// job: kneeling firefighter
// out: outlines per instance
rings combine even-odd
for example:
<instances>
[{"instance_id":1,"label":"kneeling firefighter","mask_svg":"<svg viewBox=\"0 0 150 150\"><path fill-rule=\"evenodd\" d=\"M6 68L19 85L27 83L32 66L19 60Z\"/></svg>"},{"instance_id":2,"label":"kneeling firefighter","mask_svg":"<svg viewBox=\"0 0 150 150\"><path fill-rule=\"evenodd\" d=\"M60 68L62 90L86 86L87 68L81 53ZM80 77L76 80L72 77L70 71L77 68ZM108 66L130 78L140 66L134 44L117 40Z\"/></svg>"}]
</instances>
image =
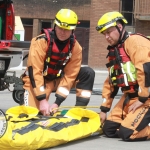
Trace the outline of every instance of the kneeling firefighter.
<instances>
[{"instance_id":1,"label":"kneeling firefighter","mask_svg":"<svg viewBox=\"0 0 150 150\"><path fill-rule=\"evenodd\" d=\"M55 16L54 24L55 24L53 29L49 28L50 29L43 29L40 35L32 39L29 52L27 63L27 69L23 76L24 88L25 89L24 96L21 103L27 106L32 106L38 108L40 112L44 115L48 115L52 112L56 112L57 109L60 105L66 98L69 94L70 89L75 86L76 90L76 106L86 106L89 102L94 81L95 76L95 72L89 67L81 67L82 57L82 49L80 45L76 39L75 40L74 31L78 22L78 18L75 12L69 9L61 9ZM56 91L56 99L55 101L51 106L48 102L50 94L54 91Z\"/></svg>"},{"instance_id":2,"label":"kneeling firefighter","mask_svg":"<svg viewBox=\"0 0 150 150\"><path fill-rule=\"evenodd\" d=\"M96 30L104 35L106 40L109 44L108 48L108 53L107 57L109 62L106 65L109 71L109 75L104 83L102 94L103 102L100 107L101 111L100 114L101 122L104 123L103 127L103 131L106 136L112 138L121 137L123 140L128 141L145 140L150 138L150 125L149 127L150 119L150 100L149 96L150 78L150 42L148 38L140 34L128 34L124 27L127 22L123 15L118 12L108 12L102 16L99 20L97 25ZM123 94L119 101L112 110L106 119L107 112L110 110L113 100L119 89L120 88Z\"/></svg>"}]
</instances>

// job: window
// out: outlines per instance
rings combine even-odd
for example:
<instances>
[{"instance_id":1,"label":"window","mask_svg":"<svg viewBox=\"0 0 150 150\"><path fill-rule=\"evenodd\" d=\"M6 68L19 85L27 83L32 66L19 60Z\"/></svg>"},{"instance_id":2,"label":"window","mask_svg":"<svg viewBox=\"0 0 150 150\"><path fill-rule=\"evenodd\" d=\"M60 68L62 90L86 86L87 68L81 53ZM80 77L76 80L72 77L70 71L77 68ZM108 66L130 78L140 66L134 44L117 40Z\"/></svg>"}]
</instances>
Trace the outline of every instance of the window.
<instances>
[{"instance_id":1,"label":"window","mask_svg":"<svg viewBox=\"0 0 150 150\"><path fill-rule=\"evenodd\" d=\"M90 26L90 21L79 21L79 25L78 23L77 27L89 28Z\"/></svg>"},{"instance_id":2,"label":"window","mask_svg":"<svg viewBox=\"0 0 150 150\"><path fill-rule=\"evenodd\" d=\"M51 28L52 25L51 22L42 21L42 28Z\"/></svg>"},{"instance_id":3,"label":"window","mask_svg":"<svg viewBox=\"0 0 150 150\"><path fill-rule=\"evenodd\" d=\"M124 17L127 19L128 23L127 25L129 26L133 26L134 24L134 13L133 15L134 11L134 1L136 0L120 0L120 5L121 3L120 8L122 10L120 10Z\"/></svg>"},{"instance_id":4,"label":"window","mask_svg":"<svg viewBox=\"0 0 150 150\"><path fill-rule=\"evenodd\" d=\"M23 25L32 25L33 27L33 19L21 18Z\"/></svg>"}]
</instances>

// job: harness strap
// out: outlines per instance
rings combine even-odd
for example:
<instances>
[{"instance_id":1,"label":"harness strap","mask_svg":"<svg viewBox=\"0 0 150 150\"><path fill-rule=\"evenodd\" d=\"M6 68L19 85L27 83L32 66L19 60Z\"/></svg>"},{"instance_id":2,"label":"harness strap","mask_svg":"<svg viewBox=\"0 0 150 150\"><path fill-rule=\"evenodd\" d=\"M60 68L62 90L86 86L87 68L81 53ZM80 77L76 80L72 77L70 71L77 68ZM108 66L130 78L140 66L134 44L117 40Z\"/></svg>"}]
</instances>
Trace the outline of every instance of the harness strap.
<instances>
[{"instance_id":1,"label":"harness strap","mask_svg":"<svg viewBox=\"0 0 150 150\"><path fill-rule=\"evenodd\" d=\"M49 29L46 30L45 28L44 30L48 39L48 49L47 54L46 63L49 63L50 62L50 58L51 56L53 43L54 35L54 31L50 31Z\"/></svg>"},{"instance_id":2,"label":"harness strap","mask_svg":"<svg viewBox=\"0 0 150 150\"><path fill-rule=\"evenodd\" d=\"M64 68L64 65L57 65L59 64L56 65L48 64L48 67L53 69L54 70L60 70Z\"/></svg>"},{"instance_id":3,"label":"harness strap","mask_svg":"<svg viewBox=\"0 0 150 150\"><path fill-rule=\"evenodd\" d=\"M122 59L119 53L117 48L115 46L114 49L115 50L111 51L111 47L106 48L109 50L108 56L106 57L110 56L108 57L112 57L112 56L116 58L112 60L110 58L110 62L106 64L107 69L108 68L114 65L116 65L120 67L121 68Z\"/></svg>"},{"instance_id":4,"label":"harness strap","mask_svg":"<svg viewBox=\"0 0 150 150\"><path fill-rule=\"evenodd\" d=\"M57 53L52 51L51 54L51 55L58 56L62 58L66 57L67 55L68 57L68 53L60 52L62 53Z\"/></svg>"},{"instance_id":5,"label":"harness strap","mask_svg":"<svg viewBox=\"0 0 150 150\"><path fill-rule=\"evenodd\" d=\"M124 78L116 78L116 83L119 84L124 84L125 83Z\"/></svg>"},{"instance_id":6,"label":"harness strap","mask_svg":"<svg viewBox=\"0 0 150 150\"><path fill-rule=\"evenodd\" d=\"M70 50L68 51L71 51L73 47L74 41L74 36L72 34L70 37Z\"/></svg>"},{"instance_id":7,"label":"harness strap","mask_svg":"<svg viewBox=\"0 0 150 150\"><path fill-rule=\"evenodd\" d=\"M69 60L70 57L71 59L71 54L72 56L71 51L73 47L74 42L74 38L73 34L71 34L70 39L70 44L68 52L68 57L67 55L65 62L64 60L63 66L65 66ZM61 74L62 70L63 69L61 69L57 75L58 78Z\"/></svg>"},{"instance_id":8,"label":"harness strap","mask_svg":"<svg viewBox=\"0 0 150 150\"><path fill-rule=\"evenodd\" d=\"M57 77L56 76L55 74L46 74L48 75L44 76L44 80L45 79L49 81L51 81L55 79L63 76L61 73L61 76Z\"/></svg>"},{"instance_id":9,"label":"harness strap","mask_svg":"<svg viewBox=\"0 0 150 150\"><path fill-rule=\"evenodd\" d=\"M131 87L134 91L138 91L138 89L139 85L137 84L133 85L127 86L121 88L122 92L125 91L131 90Z\"/></svg>"},{"instance_id":10,"label":"harness strap","mask_svg":"<svg viewBox=\"0 0 150 150\"><path fill-rule=\"evenodd\" d=\"M108 56L113 57L115 57L115 52L113 51L109 51Z\"/></svg>"},{"instance_id":11,"label":"harness strap","mask_svg":"<svg viewBox=\"0 0 150 150\"><path fill-rule=\"evenodd\" d=\"M106 64L107 69L108 68L119 63L117 61L115 58L115 60L111 60L110 62Z\"/></svg>"},{"instance_id":12,"label":"harness strap","mask_svg":"<svg viewBox=\"0 0 150 150\"><path fill-rule=\"evenodd\" d=\"M63 60L58 60L51 58L51 62L55 62L56 63L61 64L65 61Z\"/></svg>"}]
</instances>

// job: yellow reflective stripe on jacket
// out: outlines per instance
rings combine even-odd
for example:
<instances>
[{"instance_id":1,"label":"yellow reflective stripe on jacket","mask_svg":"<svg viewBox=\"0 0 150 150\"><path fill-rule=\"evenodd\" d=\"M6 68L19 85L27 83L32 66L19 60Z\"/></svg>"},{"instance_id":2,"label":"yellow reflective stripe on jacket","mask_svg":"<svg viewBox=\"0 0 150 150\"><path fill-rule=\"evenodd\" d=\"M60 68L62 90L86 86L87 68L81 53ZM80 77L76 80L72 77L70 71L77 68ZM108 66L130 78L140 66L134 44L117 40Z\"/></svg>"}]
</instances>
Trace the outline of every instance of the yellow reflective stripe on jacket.
<instances>
[{"instance_id":1,"label":"yellow reflective stripe on jacket","mask_svg":"<svg viewBox=\"0 0 150 150\"><path fill-rule=\"evenodd\" d=\"M135 82L137 78L136 72L136 68L135 67L131 61L129 61L123 64L124 73L125 72L126 73L128 81L131 82Z\"/></svg>"},{"instance_id":2,"label":"yellow reflective stripe on jacket","mask_svg":"<svg viewBox=\"0 0 150 150\"><path fill-rule=\"evenodd\" d=\"M121 63L121 67L123 68L121 68L124 78L125 85L128 86L129 84L128 83L128 79L126 74L126 70L124 68L124 64Z\"/></svg>"}]
</instances>

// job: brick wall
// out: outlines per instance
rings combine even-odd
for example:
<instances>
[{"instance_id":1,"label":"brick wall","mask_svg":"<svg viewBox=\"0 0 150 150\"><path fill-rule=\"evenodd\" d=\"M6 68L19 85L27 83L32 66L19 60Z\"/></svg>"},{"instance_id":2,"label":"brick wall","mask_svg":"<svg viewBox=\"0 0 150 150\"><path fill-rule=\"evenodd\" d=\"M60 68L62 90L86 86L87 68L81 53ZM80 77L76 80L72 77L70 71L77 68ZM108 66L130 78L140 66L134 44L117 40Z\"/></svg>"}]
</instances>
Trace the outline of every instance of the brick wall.
<instances>
[{"instance_id":1,"label":"brick wall","mask_svg":"<svg viewBox=\"0 0 150 150\"><path fill-rule=\"evenodd\" d=\"M79 20L90 20L90 31L89 48L89 52L88 65L95 69L99 70L100 69L106 69L105 65L107 62L106 57L107 53L106 46L107 48L107 43L103 36L96 31L95 28L100 17L105 13L109 11L119 11L119 4L120 0L16 0L12 1L14 2L15 15L18 15L22 17L20 18L24 18L45 19L54 19L56 12L62 8L69 8L73 10L77 13ZM135 32L139 32L148 36L149 35L150 37L150 21L142 21L136 20L135 25ZM37 34L36 31L38 28L38 20L34 20L34 27L33 31Z\"/></svg>"},{"instance_id":2,"label":"brick wall","mask_svg":"<svg viewBox=\"0 0 150 150\"><path fill-rule=\"evenodd\" d=\"M46 19L54 19L56 12L62 8L69 8L73 10L77 13L79 20L90 20L90 31L89 48L89 52L88 65L93 68L98 70L101 69L106 69L105 65L107 61L106 58L107 52L106 48L107 44L103 36L96 31L95 28L100 17L105 13L109 11L118 11L119 9L119 1L121 0L14 0L14 3L15 15L19 15L22 18ZM35 20L34 25L34 30L38 27L36 26L35 26L38 22L36 21Z\"/></svg>"},{"instance_id":3,"label":"brick wall","mask_svg":"<svg viewBox=\"0 0 150 150\"><path fill-rule=\"evenodd\" d=\"M142 19L142 20L135 19L135 32L138 32L143 34L147 36L150 36L150 11L149 7L150 5L150 1L148 0L137 0L139 1L135 1L135 17Z\"/></svg>"},{"instance_id":4,"label":"brick wall","mask_svg":"<svg viewBox=\"0 0 150 150\"><path fill-rule=\"evenodd\" d=\"M22 17L20 18L29 18L46 19L53 19L55 18L55 14L62 8L68 8L74 10L77 14L79 18L79 20L90 20L90 10L91 0L14 0L13 3L14 3L15 15L18 15Z\"/></svg>"},{"instance_id":5,"label":"brick wall","mask_svg":"<svg viewBox=\"0 0 150 150\"><path fill-rule=\"evenodd\" d=\"M144 21L136 20L135 25L135 32L137 32L143 34L147 36L150 36L150 21Z\"/></svg>"},{"instance_id":6,"label":"brick wall","mask_svg":"<svg viewBox=\"0 0 150 150\"><path fill-rule=\"evenodd\" d=\"M105 65L107 61L106 58L107 53L106 46L107 48L107 43L103 35L99 34L96 30L95 28L100 17L105 13L109 11L119 11L119 0L92 0L91 2L91 6L90 23L90 34L89 51L89 66L97 70L102 69L106 69Z\"/></svg>"}]
</instances>

